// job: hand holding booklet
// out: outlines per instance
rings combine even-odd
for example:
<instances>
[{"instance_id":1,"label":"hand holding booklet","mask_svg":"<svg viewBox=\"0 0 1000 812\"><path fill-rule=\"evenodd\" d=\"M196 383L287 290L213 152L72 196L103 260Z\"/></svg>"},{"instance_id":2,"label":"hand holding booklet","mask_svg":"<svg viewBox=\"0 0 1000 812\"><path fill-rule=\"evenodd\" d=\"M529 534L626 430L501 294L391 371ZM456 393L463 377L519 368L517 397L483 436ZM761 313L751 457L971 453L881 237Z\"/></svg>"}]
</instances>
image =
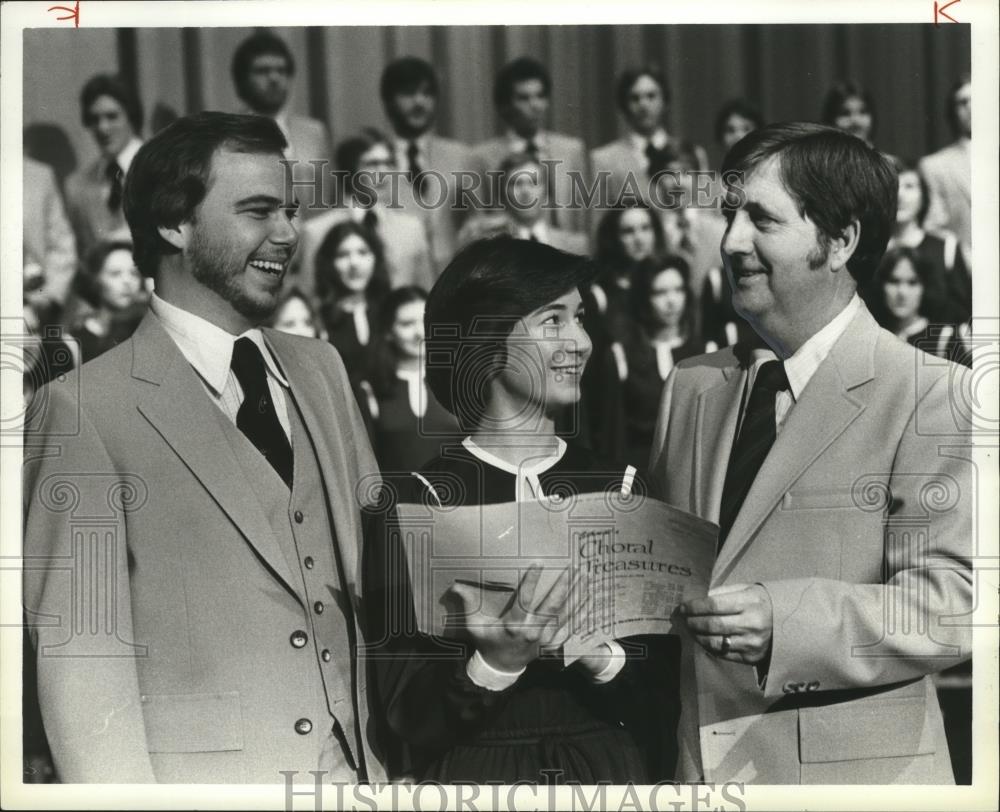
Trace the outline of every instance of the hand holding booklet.
<instances>
[{"instance_id":1,"label":"hand holding booklet","mask_svg":"<svg viewBox=\"0 0 1000 812\"><path fill-rule=\"evenodd\" d=\"M602 493L538 501L440 509L423 505L398 505L397 524L389 531L398 533L406 554L418 627L422 633L438 636L454 636L478 615L499 618L518 597L517 589L525 572L534 563L544 569L535 594L543 594L568 566L577 576L566 619L569 638L563 648L567 663L602 640L645 634L675 633L677 604L706 594L715 555L718 528L714 524L649 497L622 497ZM469 593L478 597L480 606L469 606Z\"/></svg>"}]
</instances>

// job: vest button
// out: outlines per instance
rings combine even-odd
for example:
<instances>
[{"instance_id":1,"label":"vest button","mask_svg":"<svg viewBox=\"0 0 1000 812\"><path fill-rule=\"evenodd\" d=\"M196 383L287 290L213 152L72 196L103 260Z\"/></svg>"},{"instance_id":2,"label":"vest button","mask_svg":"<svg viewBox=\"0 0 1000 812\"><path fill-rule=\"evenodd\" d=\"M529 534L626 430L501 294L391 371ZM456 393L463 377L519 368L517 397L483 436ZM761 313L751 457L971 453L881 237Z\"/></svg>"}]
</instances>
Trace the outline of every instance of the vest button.
<instances>
[{"instance_id":1,"label":"vest button","mask_svg":"<svg viewBox=\"0 0 1000 812\"><path fill-rule=\"evenodd\" d=\"M301 735L306 735L310 733L313 727L312 721L306 718L302 718L295 721L294 728L297 733Z\"/></svg>"},{"instance_id":2,"label":"vest button","mask_svg":"<svg viewBox=\"0 0 1000 812\"><path fill-rule=\"evenodd\" d=\"M304 631L296 630L290 637L290 643L295 648L301 649L308 643L308 636Z\"/></svg>"},{"instance_id":3,"label":"vest button","mask_svg":"<svg viewBox=\"0 0 1000 812\"><path fill-rule=\"evenodd\" d=\"M313 569L314 565L314 559L310 556L306 556L303 562L304 566L308 569Z\"/></svg>"},{"instance_id":4,"label":"vest button","mask_svg":"<svg viewBox=\"0 0 1000 812\"><path fill-rule=\"evenodd\" d=\"M314 610L316 614L322 614L325 609L325 605L321 601L317 601L314 605Z\"/></svg>"},{"instance_id":5,"label":"vest button","mask_svg":"<svg viewBox=\"0 0 1000 812\"><path fill-rule=\"evenodd\" d=\"M332 658L332 655L329 649L323 649L321 653L321 657L324 662L330 662Z\"/></svg>"},{"instance_id":6,"label":"vest button","mask_svg":"<svg viewBox=\"0 0 1000 812\"><path fill-rule=\"evenodd\" d=\"M304 514L299 510L294 511L294 518L295 522L299 524L303 523L304 519Z\"/></svg>"}]
</instances>

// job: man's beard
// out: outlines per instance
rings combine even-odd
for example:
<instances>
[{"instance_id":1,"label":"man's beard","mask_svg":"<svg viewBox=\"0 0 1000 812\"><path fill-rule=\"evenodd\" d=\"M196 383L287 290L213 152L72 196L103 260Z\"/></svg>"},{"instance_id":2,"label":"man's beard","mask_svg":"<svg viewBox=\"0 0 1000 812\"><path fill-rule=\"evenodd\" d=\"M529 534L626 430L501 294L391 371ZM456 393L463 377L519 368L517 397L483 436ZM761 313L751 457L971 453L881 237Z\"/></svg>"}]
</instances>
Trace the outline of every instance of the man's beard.
<instances>
[{"instance_id":1,"label":"man's beard","mask_svg":"<svg viewBox=\"0 0 1000 812\"><path fill-rule=\"evenodd\" d=\"M224 299L239 313L256 324L262 323L271 317L277 305L279 297L275 295L268 301L257 300L248 295L239 283L240 278L245 272L246 262L239 259L234 252L226 251L224 247L206 245L196 237L190 253L191 272L195 280Z\"/></svg>"}]
</instances>

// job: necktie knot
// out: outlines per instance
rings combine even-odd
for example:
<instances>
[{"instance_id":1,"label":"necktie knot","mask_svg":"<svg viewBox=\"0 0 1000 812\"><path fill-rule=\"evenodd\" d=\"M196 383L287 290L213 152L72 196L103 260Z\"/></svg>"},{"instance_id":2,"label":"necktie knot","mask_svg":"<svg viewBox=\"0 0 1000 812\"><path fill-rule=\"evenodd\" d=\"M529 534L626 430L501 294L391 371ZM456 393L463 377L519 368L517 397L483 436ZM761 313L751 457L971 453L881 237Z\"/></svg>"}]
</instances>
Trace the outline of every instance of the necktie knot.
<instances>
[{"instance_id":1,"label":"necktie knot","mask_svg":"<svg viewBox=\"0 0 1000 812\"><path fill-rule=\"evenodd\" d=\"M263 357L257 345L249 337L241 337L234 342L230 366L245 391L266 382L266 369Z\"/></svg>"},{"instance_id":2,"label":"necktie knot","mask_svg":"<svg viewBox=\"0 0 1000 812\"><path fill-rule=\"evenodd\" d=\"M769 360L760 366L757 372L754 387L755 389L759 388L770 392L787 391L791 388L787 376L783 363L777 360Z\"/></svg>"},{"instance_id":3,"label":"necktie knot","mask_svg":"<svg viewBox=\"0 0 1000 812\"><path fill-rule=\"evenodd\" d=\"M243 389L243 400L237 412L237 427L255 446L290 488L292 483L293 465L292 449L278 418L274 402L267 383L267 371L261 349L249 337L241 337L234 342L230 366Z\"/></svg>"}]
</instances>

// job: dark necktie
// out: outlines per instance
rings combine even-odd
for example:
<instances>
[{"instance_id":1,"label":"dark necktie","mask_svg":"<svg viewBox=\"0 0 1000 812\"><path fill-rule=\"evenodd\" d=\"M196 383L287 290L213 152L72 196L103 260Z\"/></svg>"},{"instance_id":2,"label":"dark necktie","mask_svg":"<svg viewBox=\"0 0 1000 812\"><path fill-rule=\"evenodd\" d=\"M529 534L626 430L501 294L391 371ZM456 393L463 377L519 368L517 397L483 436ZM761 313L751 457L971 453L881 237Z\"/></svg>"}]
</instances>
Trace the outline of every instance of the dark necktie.
<instances>
[{"instance_id":1,"label":"dark necktie","mask_svg":"<svg viewBox=\"0 0 1000 812\"><path fill-rule=\"evenodd\" d=\"M378 224L378 216L373 209L367 209L362 218L362 222L365 227L374 234L377 234Z\"/></svg>"},{"instance_id":2,"label":"dark necktie","mask_svg":"<svg viewBox=\"0 0 1000 812\"><path fill-rule=\"evenodd\" d=\"M250 338L242 337L234 343L231 366L244 392L243 401L237 413L237 427L264 456L290 488L292 481L293 464L292 451L287 437L278 419L274 404L268 388L266 368L262 354L256 344Z\"/></svg>"},{"instance_id":3,"label":"dark necktie","mask_svg":"<svg viewBox=\"0 0 1000 812\"><path fill-rule=\"evenodd\" d=\"M419 161L419 149L416 141L410 141L407 149L408 171L408 178L419 197L423 197L423 189L425 177Z\"/></svg>"},{"instance_id":4,"label":"dark necktie","mask_svg":"<svg viewBox=\"0 0 1000 812\"><path fill-rule=\"evenodd\" d=\"M112 212L116 212L120 210L122 202L123 190L123 173L116 161L112 160L106 168L106 175L110 184L110 190L107 203L108 209Z\"/></svg>"},{"instance_id":5,"label":"dark necktie","mask_svg":"<svg viewBox=\"0 0 1000 812\"><path fill-rule=\"evenodd\" d=\"M525 143L525 153L535 162L539 164L540 168L542 181L546 188L546 203L550 203L555 200L555 195L554 178L550 166L541 164L540 150L538 144L534 138L528 138ZM558 226L558 219L557 208L555 206L548 210L550 223L554 226Z\"/></svg>"},{"instance_id":6,"label":"dark necktie","mask_svg":"<svg viewBox=\"0 0 1000 812\"><path fill-rule=\"evenodd\" d=\"M648 140L645 150L645 154L648 162L648 174L650 178L658 173L666 169L668 162L668 151L665 149L659 149L653 145L652 140Z\"/></svg>"},{"instance_id":7,"label":"dark necktie","mask_svg":"<svg viewBox=\"0 0 1000 812\"><path fill-rule=\"evenodd\" d=\"M720 521L719 549L721 549L760 468L764 462L776 438L775 400L777 392L789 389L789 383L781 361L772 360L766 362L758 369L736 442L734 443L726 472L720 508Z\"/></svg>"}]
</instances>

